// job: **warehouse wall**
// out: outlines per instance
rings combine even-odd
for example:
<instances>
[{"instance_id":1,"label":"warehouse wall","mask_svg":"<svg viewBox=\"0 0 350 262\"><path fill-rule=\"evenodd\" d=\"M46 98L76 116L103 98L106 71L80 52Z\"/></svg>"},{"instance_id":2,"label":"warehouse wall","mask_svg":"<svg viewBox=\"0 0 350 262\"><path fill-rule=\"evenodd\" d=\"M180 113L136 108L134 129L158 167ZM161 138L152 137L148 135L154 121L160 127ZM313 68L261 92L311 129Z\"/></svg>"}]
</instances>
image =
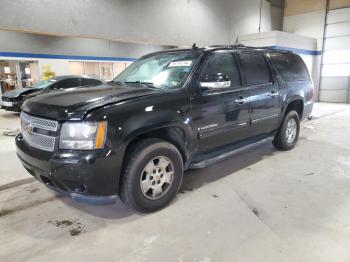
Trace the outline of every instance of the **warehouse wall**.
<instances>
[{"instance_id":1,"label":"warehouse wall","mask_svg":"<svg viewBox=\"0 0 350 262\"><path fill-rule=\"evenodd\" d=\"M75 37L66 37L42 35L12 31L0 30L0 52L22 52L40 54L68 55L83 56L112 57L122 57L137 58L148 53L158 51L164 48L161 46L147 44L127 43L98 39Z\"/></svg>"},{"instance_id":2,"label":"warehouse wall","mask_svg":"<svg viewBox=\"0 0 350 262\"><path fill-rule=\"evenodd\" d=\"M7 61L36 61L38 64L38 76L40 80L47 65L58 75L64 75L72 73L69 67L70 61L119 62L129 63L143 55L151 52L160 51L167 47L154 45L131 43L125 43L99 39L93 39L77 37L71 37L51 36L0 30L0 60Z\"/></svg>"},{"instance_id":3,"label":"warehouse wall","mask_svg":"<svg viewBox=\"0 0 350 262\"><path fill-rule=\"evenodd\" d=\"M130 62L144 54L177 46L191 46L194 42L201 46L213 44L223 44L234 43L239 35L276 30L280 30L282 22L282 0L247 0L243 1L235 0L101 0L77 0L73 1L65 0L56 1L48 0L2 0L0 11L0 60L9 61L17 61L28 60L36 62L39 68L38 78L41 78L48 65L57 75L68 74L72 72L71 67L74 64L82 66L90 62L99 63L100 70L103 62L113 63L113 73L115 66L123 65L127 66Z\"/></svg>"},{"instance_id":4,"label":"warehouse wall","mask_svg":"<svg viewBox=\"0 0 350 262\"><path fill-rule=\"evenodd\" d=\"M286 0L285 6L284 19L283 30L287 32L293 33L310 37L318 39L318 47L320 51L322 48L322 44L325 18L326 0Z\"/></svg>"},{"instance_id":5,"label":"warehouse wall","mask_svg":"<svg viewBox=\"0 0 350 262\"><path fill-rule=\"evenodd\" d=\"M200 45L233 43L238 34L257 33L259 25L260 0L166 0L162 1L154 0L77 0L73 1L67 0L54 1L48 0L2 0L0 11L0 29L19 30L57 35L91 37L118 41L150 43L160 45L170 45L187 46L195 42ZM262 19L262 31L281 30L274 26L280 26L278 22L279 16L279 8L273 7L272 13L270 1L263 0Z\"/></svg>"},{"instance_id":6,"label":"warehouse wall","mask_svg":"<svg viewBox=\"0 0 350 262\"><path fill-rule=\"evenodd\" d=\"M320 51L323 49L324 37L326 38L325 54L332 50L338 50L338 56L342 57L346 57L350 49L350 41L346 38L339 38L349 33L349 23L345 21L350 21L350 14L345 9L350 6L350 0L329 0L329 11L326 15L326 0L286 0L284 13L283 30L288 32L315 38L317 39L317 49ZM322 101L337 102L345 102L349 100L349 90L345 90L344 87L348 88L347 84L344 79L340 82L339 77L330 77L327 73L327 78L323 78L324 74L324 67L328 68L322 60L325 56L320 52L320 55L314 57L316 68L314 75L317 97ZM342 10L343 15L340 22L335 24L330 20L326 20L326 16L331 17L340 16L339 11L334 11L335 9ZM337 43L343 46L336 47ZM337 35L331 36L332 32Z\"/></svg>"},{"instance_id":7,"label":"warehouse wall","mask_svg":"<svg viewBox=\"0 0 350 262\"><path fill-rule=\"evenodd\" d=\"M311 37L317 39L317 48L320 52L320 54L314 57L314 69L312 75L316 89L316 97L318 97L319 89L320 68L321 60L321 54L323 39L324 24L326 4L326 0L286 0L285 5L284 17L283 26L283 31L299 35Z\"/></svg>"}]
</instances>

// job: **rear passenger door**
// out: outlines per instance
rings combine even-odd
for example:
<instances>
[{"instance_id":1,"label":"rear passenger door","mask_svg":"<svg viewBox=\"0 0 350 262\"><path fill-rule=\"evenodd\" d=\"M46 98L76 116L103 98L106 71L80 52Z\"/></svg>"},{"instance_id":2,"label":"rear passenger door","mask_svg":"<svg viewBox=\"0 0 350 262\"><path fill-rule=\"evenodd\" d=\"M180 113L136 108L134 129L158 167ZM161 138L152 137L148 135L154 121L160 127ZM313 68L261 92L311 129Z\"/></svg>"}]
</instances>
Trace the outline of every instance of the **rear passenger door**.
<instances>
[{"instance_id":1,"label":"rear passenger door","mask_svg":"<svg viewBox=\"0 0 350 262\"><path fill-rule=\"evenodd\" d=\"M281 112L279 85L272 72L272 68L270 66L268 58L264 53L252 52L241 52L239 55L243 68L245 81L249 98L250 106L250 117L251 121L250 136L253 136L270 132L278 128L279 116Z\"/></svg>"}]
</instances>

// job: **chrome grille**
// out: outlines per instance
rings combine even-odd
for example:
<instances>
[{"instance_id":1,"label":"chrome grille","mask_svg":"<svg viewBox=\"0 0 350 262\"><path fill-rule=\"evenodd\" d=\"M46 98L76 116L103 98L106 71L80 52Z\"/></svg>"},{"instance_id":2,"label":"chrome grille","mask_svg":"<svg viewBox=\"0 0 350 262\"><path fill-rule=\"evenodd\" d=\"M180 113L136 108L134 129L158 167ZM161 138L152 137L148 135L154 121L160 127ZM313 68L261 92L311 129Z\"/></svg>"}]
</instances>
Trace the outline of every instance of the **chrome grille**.
<instances>
[{"instance_id":1,"label":"chrome grille","mask_svg":"<svg viewBox=\"0 0 350 262\"><path fill-rule=\"evenodd\" d=\"M21 120L22 134L24 139L30 146L46 151L54 151L56 138L53 134L52 136L42 134L38 131L42 130L43 131L49 131L56 132L58 128L58 122L56 121L41 118L32 116L23 112L21 114Z\"/></svg>"},{"instance_id":2,"label":"chrome grille","mask_svg":"<svg viewBox=\"0 0 350 262\"><path fill-rule=\"evenodd\" d=\"M40 118L29 115L23 112L22 111L21 116L22 121L24 121L28 122L34 127L50 131L57 131L58 126L58 122L56 121Z\"/></svg>"}]
</instances>

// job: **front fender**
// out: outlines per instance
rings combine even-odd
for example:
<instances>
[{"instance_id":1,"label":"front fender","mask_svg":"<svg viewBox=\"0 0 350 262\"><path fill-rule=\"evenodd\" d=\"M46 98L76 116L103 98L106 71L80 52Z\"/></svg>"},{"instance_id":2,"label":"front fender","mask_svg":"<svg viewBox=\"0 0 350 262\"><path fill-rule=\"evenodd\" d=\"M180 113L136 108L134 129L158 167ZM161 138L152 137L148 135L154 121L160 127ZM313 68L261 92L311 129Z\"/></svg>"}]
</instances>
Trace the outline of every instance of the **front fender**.
<instances>
[{"instance_id":1,"label":"front fender","mask_svg":"<svg viewBox=\"0 0 350 262\"><path fill-rule=\"evenodd\" d=\"M113 150L114 153L123 156L125 153L130 142L136 138L147 133L164 128L174 127L180 130L184 135L191 152L195 142L193 126L191 116L191 106L189 94L184 90L180 90L175 92L166 92L141 99L132 100L121 103L109 105L92 111L86 117L86 121L108 121L108 127L106 145Z\"/></svg>"},{"instance_id":2,"label":"front fender","mask_svg":"<svg viewBox=\"0 0 350 262\"><path fill-rule=\"evenodd\" d=\"M192 122L192 120L189 115L183 115L179 112L171 113L173 112L159 112L151 115L146 116L143 114L132 117L121 126L124 130L122 135L123 139L123 144L128 144L137 137L147 133L165 128L177 128L181 130L189 144L190 148L194 147L193 142L194 132Z\"/></svg>"}]
</instances>

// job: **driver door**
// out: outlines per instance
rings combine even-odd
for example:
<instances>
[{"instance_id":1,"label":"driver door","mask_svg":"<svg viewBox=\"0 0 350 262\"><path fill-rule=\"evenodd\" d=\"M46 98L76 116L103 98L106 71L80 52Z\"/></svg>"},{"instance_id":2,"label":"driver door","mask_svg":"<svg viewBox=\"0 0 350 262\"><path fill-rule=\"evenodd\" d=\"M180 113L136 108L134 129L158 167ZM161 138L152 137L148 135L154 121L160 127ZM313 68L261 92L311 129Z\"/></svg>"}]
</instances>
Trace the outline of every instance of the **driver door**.
<instances>
[{"instance_id":1,"label":"driver door","mask_svg":"<svg viewBox=\"0 0 350 262\"><path fill-rule=\"evenodd\" d=\"M242 79L240 70L235 55L229 52L219 52L211 55L206 61L199 78L198 87L199 91L192 98L192 110L194 126L197 133L198 143L198 153L205 153L221 146L236 142L248 136L249 124L249 101L246 90L242 84Z\"/></svg>"}]
</instances>

